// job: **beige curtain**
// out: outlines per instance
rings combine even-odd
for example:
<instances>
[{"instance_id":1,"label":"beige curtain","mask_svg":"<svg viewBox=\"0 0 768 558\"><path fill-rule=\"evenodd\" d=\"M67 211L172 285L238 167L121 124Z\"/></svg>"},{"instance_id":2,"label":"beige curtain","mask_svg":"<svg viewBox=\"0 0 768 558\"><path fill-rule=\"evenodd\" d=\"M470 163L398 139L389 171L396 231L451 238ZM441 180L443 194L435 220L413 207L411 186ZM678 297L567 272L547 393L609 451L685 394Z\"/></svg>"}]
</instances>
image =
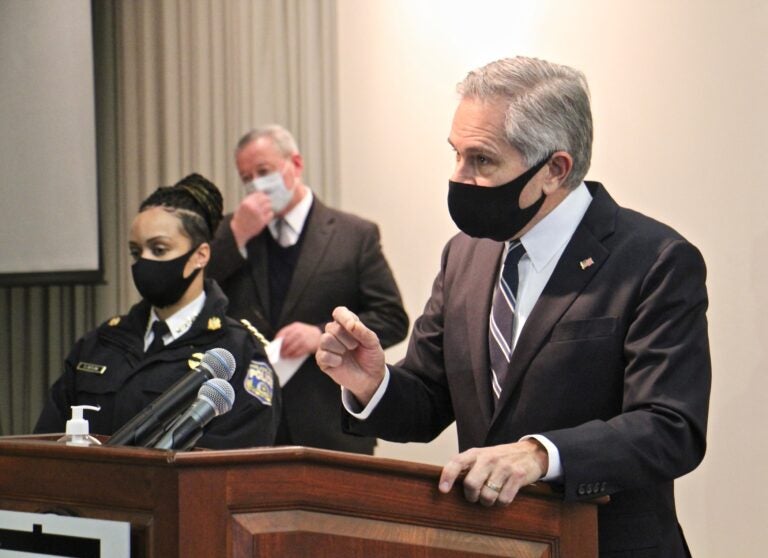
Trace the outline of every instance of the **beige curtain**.
<instances>
[{"instance_id":1,"label":"beige curtain","mask_svg":"<svg viewBox=\"0 0 768 558\"><path fill-rule=\"evenodd\" d=\"M336 127L334 2L325 0L244 0L130 1L117 3L118 91L119 198L125 206L119 217L121 229L126 230L141 200L159 185L170 184L192 171L202 173L222 189L228 210L233 208L242 194L233 161L233 148L241 135L254 126L272 122L281 123L294 132L307 162L307 182L326 200L336 181L335 136ZM133 297L126 242L119 244L121 286L120 299L124 308Z\"/></svg>"},{"instance_id":2,"label":"beige curtain","mask_svg":"<svg viewBox=\"0 0 768 558\"><path fill-rule=\"evenodd\" d=\"M48 385L61 373L63 357L77 338L112 314L124 312L137 299L130 277L126 232L140 202L158 186L170 184L191 172L199 172L217 184L224 194L226 210L231 210L243 195L233 163L233 149L240 136L249 129L265 123L281 123L295 134L306 163L305 180L316 193L333 206L337 201L337 130L335 0L121 0L113 3L93 1L98 105L100 201L105 286L30 287L0 289L0 364L5 372L0 379L0 434L30 432L43 403Z\"/></svg>"}]
</instances>

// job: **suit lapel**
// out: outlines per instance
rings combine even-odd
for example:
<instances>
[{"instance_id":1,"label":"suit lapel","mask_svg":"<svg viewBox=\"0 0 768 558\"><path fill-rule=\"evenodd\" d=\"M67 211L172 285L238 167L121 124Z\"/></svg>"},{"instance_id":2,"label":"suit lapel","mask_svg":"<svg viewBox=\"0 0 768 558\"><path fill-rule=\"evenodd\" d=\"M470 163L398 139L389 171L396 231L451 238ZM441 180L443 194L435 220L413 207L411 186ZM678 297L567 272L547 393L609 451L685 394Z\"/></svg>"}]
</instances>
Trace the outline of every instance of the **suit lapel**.
<instances>
[{"instance_id":1,"label":"suit lapel","mask_svg":"<svg viewBox=\"0 0 768 558\"><path fill-rule=\"evenodd\" d=\"M494 417L498 416L500 410L509 400L534 358L548 339L553 328L599 270L610 254L600 241L613 230L615 213L618 207L600 185L591 185L593 200L584 218L577 228L556 266L549 280L526 322L513 352L509 370Z\"/></svg>"},{"instance_id":2,"label":"suit lapel","mask_svg":"<svg viewBox=\"0 0 768 558\"><path fill-rule=\"evenodd\" d=\"M325 206L315 197L312 209L305 224L300 252L279 319L279 323L285 323L287 317L301 298L303 293L310 283L330 244L334 232L333 218L326 210Z\"/></svg>"},{"instance_id":3,"label":"suit lapel","mask_svg":"<svg viewBox=\"0 0 768 558\"><path fill-rule=\"evenodd\" d=\"M491 391L488 337L489 320L494 289L497 279L504 245L496 242L486 241L479 241L477 245L472 259L471 268L478 271L477 276L472 275L471 287L474 292L474 296L468 296L465 303L465 311L467 316L466 325L467 329L466 334L470 356L471 368L473 372L476 391L485 423L489 425L493 414L493 396Z\"/></svg>"}]
</instances>

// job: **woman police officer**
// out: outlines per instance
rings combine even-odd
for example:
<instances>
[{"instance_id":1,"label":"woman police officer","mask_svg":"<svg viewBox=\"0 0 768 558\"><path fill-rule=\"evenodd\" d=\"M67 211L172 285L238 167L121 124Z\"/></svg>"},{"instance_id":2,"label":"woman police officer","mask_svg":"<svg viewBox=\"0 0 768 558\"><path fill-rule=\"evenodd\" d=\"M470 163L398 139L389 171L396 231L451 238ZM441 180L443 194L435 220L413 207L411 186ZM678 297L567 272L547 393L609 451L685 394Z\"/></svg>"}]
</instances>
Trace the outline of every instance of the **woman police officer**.
<instances>
[{"instance_id":1,"label":"woman police officer","mask_svg":"<svg viewBox=\"0 0 768 558\"><path fill-rule=\"evenodd\" d=\"M124 316L113 317L78 341L66 359L64 373L51 387L48 399L35 428L35 432L63 432L72 405L100 405L101 411L89 415L91 433L111 435L198 364L206 351L215 348L227 349L235 356L236 369L230 381L236 391L234 405L230 411L212 420L196 445L214 449L273 445L280 414L280 393L278 384L255 330L226 317L227 299L214 280L204 279L204 269L210 258L210 241L222 217L222 196L214 184L198 174L191 174L170 187L160 187L143 202L131 226L129 246L133 259L132 272L134 283L143 299Z\"/></svg>"}]
</instances>

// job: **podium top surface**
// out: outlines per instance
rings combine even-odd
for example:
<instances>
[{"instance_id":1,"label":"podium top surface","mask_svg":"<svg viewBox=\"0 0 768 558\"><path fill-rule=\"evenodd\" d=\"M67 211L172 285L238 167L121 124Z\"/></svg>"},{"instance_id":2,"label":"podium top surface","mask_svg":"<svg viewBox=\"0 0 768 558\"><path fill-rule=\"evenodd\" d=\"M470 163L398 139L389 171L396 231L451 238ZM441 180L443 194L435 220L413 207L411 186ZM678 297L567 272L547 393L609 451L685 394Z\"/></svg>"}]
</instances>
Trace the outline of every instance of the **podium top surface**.
<instances>
[{"instance_id":1,"label":"podium top surface","mask_svg":"<svg viewBox=\"0 0 768 558\"><path fill-rule=\"evenodd\" d=\"M246 449L216 450L199 449L191 451L181 451L123 446L91 446L85 447L69 446L56 442L60 435L43 434L0 437L0 456L22 456L86 462L103 462L172 468L227 467L282 463L304 464L356 470L386 471L391 474L429 480L436 483L442 467L430 464L298 446L258 447ZM537 484L524 488L525 492L532 495L562 499L561 495L545 484ZM106 437L98 436L103 442Z\"/></svg>"}]
</instances>

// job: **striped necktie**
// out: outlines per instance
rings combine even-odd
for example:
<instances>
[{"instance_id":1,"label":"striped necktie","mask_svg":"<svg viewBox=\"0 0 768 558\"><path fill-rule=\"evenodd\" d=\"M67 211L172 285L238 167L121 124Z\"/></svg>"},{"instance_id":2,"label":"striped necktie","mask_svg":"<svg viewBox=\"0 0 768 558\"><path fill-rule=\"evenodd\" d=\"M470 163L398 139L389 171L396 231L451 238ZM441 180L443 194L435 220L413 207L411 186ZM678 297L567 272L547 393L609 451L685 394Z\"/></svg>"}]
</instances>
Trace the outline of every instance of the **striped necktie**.
<instances>
[{"instance_id":1,"label":"striped necktie","mask_svg":"<svg viewBox=\"0 0 768 558\"><path fill-rule=\"evenodd\" d=\"M489 333L489 351L491 367L491 378L495 401L500 398L507 372L513 348L513 331L514 317L517 305L518 273L518 262L525 253L525 248L518 240L510 243L505 259L499 281L495 291L490 318Z\"/></svg>"}]
</instances>

